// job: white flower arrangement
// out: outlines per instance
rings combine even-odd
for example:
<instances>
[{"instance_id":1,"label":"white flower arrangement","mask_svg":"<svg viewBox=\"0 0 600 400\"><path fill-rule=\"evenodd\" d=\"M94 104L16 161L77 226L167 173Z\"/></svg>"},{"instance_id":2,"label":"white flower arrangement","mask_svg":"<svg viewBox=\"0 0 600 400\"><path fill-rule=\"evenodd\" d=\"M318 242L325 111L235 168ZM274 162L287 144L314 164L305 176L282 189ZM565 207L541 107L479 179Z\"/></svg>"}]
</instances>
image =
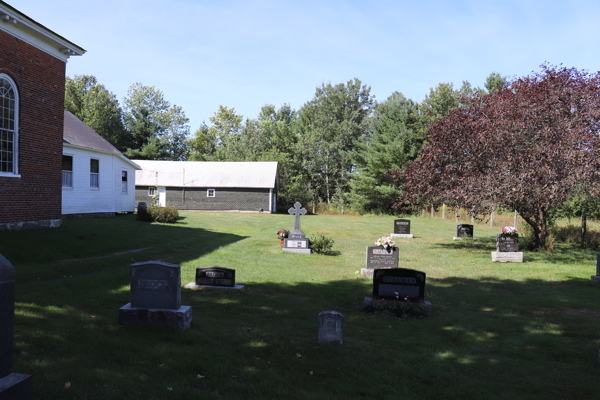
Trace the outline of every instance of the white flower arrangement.
<instances>
[{"instance_id":1,"label":"white flower arrangement","mask_svg":"<svg viewBox=\"0 0 600 400\"><path fill-rule=\"evenodd\" d=\"M384 247L386 249L389 247L394 248L396 247L396 243L388 236L382 236L384 237L380 237L375 243L375 245Z\"/></svg>"}]
</instances>

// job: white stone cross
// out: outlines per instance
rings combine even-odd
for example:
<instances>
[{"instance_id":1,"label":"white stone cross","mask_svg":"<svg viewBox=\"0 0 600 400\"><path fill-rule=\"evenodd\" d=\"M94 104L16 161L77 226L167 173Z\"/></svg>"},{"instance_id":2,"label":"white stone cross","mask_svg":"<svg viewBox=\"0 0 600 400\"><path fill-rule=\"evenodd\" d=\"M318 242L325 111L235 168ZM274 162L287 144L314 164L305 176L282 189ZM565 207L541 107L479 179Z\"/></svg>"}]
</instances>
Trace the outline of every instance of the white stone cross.
<instances>
[{"instance_id":1,"label":"white stone cross","mask_svg":"<svg viewBox=\"0 0 600 400\"><path fill-rule=\"evenodd\" d=\"M294 231L292 232L301 232L300 229L300 215L304 215L308 212L305 208L301 208L301 203L297 202L296 202L293 208L288 209L288 213L296 216L295 227Z\"/></svg>"}]
</instances>

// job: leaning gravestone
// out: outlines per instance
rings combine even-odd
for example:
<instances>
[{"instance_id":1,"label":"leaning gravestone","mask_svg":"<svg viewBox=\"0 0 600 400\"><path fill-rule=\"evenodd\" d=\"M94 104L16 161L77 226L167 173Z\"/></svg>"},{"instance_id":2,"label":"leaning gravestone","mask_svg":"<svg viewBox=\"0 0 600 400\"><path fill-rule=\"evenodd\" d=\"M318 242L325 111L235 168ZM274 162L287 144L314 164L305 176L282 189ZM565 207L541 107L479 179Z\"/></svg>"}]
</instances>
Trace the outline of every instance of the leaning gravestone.
<instances>
[{"instance_id":1,"label":"leaning gravestone","mask_svg":"<svg viewBox=\"0 0 600 400\"><path fill-rule=\"evenodd\" d=\"M411 221L406 219L395 219L394 222L394 231L391 235L391 237L400 238L413 238L413 235L410 233L411 229Z\"/></svg>"},{"instance_id":2,"label":"leaning gravestone","mask_svg":"<svg viewBox=\"0 0 600 400\"><path fill-rule=\"evenodd\" d=\"M181 306L180 283L180 266L159 261L151 261L131 264L131 302L119 309L119 324L125 326L135 325L140 326L158 326L185 329L190 328L192 320L192 306Z\"/></svg>"},{"instance_id":3,"label":"leaning gravestone","mask_svg":"<svg viewBox=\"0 0 600 400\"><path fill-rule=\"evenodd\" d=\"M382 246L367 246L365 249L366 256L365 261L365 268L361 268L361 276L372 278L374 269L393 268L397 268L399 261L399 251L398 247L391 247L389 246L386 248Z\"/></svg>"},{"instance_id":4,"label":"leaning gravestone","mask_svg":"<svg viewBox=\"0 0 600 400\"><path fill-rule=\"evenodd\" d=\"M244 288L244 285L236 285L235 280L235 269L231 269L214 266L209 267L202 267L196 268L196 277L195 281L185 285L185 288L196 290L206 288L229 290L240 290Z\"/></svg>"},{"instance_id":5,"label":"leaning gravestone","mask_svg":"<svg viewBox=\"0 0 600 400\"><path fill-rule=\"evenodd\" d=\"M425 309L431 310L432 306L431 302L424 300L425 294L426 273L419 271L410 269L398 268L392 269L375 269L373 277L373 289L371 297L365 297L364 302L364 306L372 305L375 303L383 304L387 301L396 301L412 303L422 303Z\"/></svg>"},{"instance_id":6,"label":"leaning gravestone","mask_svg":"<svg viewBox=\"0 0 600 400\"><path fill-rule=\"evenodd\" d=\"M592 275L592 282L596 283L600 283L600 253L596 253L596 275Z\"/></svg>"},{"instance_id":7,"label":"leaning gravestone","mask_svg":"<svg viewBox=\"0 0 600 400\"><path fill-rule=\"evenodd\" d=\"M503 233L497 234L496 241L496 251L492 253L492 261L503 262L523 262L523 252L519 252L519 239L518 235L510 235Z\"/></svg>"},{"instance_id":8,"label":"leaning gravestone","mask_svg":"<svg viewBox=\"0 0 600 400\"><path fill-rule=\"evenodd\" d=\"M343 343L344 335L344 315L335 311L324 311L318 314L317 342L321 344L330 343Z\"/></svg>"},{"instance_id":9,"label":"leaning gravestone","mask_svg":"<svg viewBox=\"0 0 600 400\"><path fill-rule=\"evenodd\" d=\"M465 239L470 240L475 240L474 236L474 226L470 224L460 224L456 226L456 236L452 238L454 239L452 240L461 240Z\"/></svg>"},{"instance_id":10,"label":"leaning gravestone","mask_svg":"<svg viewBox=\"0 0 600 400\"><path fill-rule=\"evenodd\" d=\"M307 210L301 206L300 202L296 202L293 208L288 209L288 213L296 216L295 225L294 229L288 236L284 241L284 246L281 251L288 252L298 253L305 254L311 254L311 250L309 244L309 240L305 238L304 233L300 229L300 215L305 215L307 212Z\"/></svg>"},{"instance_id":11,"label":"leaning gravestone","mask_svg":"<svg viewBox=\"0 0 600 400\"><path fill-rule=\"evenodd\" d=\"M32 376L23 374L12 373L12 363L14 320L15 284L15 269L7 259L0 255L0 399L20 400L32 399Z\"/></svg>"}]
</instances>

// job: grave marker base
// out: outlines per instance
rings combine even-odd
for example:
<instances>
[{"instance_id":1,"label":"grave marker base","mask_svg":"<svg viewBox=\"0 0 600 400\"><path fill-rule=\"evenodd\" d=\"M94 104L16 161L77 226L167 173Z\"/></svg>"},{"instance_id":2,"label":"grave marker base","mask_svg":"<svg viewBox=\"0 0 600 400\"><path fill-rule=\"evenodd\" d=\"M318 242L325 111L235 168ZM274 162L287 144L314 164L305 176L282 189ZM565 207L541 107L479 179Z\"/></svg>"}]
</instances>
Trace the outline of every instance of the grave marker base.
<instances>
[{"instance_id":1,"label":"grave marker base","mask_svg":"<svg viewBox=\"0 0 600 400\"><path fill-rule=\"evenodd\" d=\"M413 234L400 234L392 233L391 232L390 237L395 238L407 238L412 239L413 237L414 239Z\"/></svg>"},{"instance_id":2,"label":"grave marker base","mask_svg":"<svg viewBox=\"0 0 600 400\"><path fill-rule=\"evenodd\" d=\"M281 249L281 251L286 252L296 253L305 254L311 254L311 249L293 248L287 248L285 247Z\"/></svg>"},{"instance_id":3,"label":"grave marker base","mask_svg":"<svg viewBox=\"0 0 600 400\"><path fill-rule=\"evenodd\" d=\"M187 329L191 327L192 319L192 306L180 306L179 310L138 308L131 307L131 303L129 303L119 309L119 325L124 326L154 326Z\"/></svg>"},{"instance_id":4,"label":"grave marker base","mask_svg":"<svg viewBox=\"0 0 600 400\"><path fill-rule=\"evenodd\" d=\"M523 252L501 252L493 251L492 254L492 261L499 262L523 262Z\"/></svg>"},{"instance_id":5,"label":"grave marker base","mask_svg":"<svg viewBox=\"0 0 600 400\"><path fill-rule=\"evenodd\" d=\"M476 238L474 237L453 237L453 240L476 240Z\"/></svg>"},{"instance_id":6,"label":"grave marker base","mask_svg":"<svg viewBox=\"0 0 600 400\"><path fill-rule=\"evenodd\" d=\"M194 290L208 289L227 290L242 290L244 289L244 285L235 285L234 287L222 286L199 285L193 282L192 282L185 285L184 288Z\"/></svg>"},{"instance_id":7,"label":"grave marker base","mask_svg":"<svg viewBox=\"0 0 600 400\"><path fill-rule=\"evenodd\" d=\"M363 307L373 306L376 305L380 305L384 307L387 305L397 307L399 303L400 305L404 305L408 308L412 307L416 305L422 305L427 312L431 312L433 307L432 303L429 301L424 301L421 303L408 302L383 300L377 300L370 297L364 297Z\"/></svg>"},{"instance_id":8,"label":"grave marker base","mask_svg":"<svg viewBox=\"0 0 600 400\"><path fill-rule=\"evenodd\" d=\"M16 373L12 373L0 379L0 400L25 400L32 399L32 375L20 374Z\"/></svg>"}]
</instances>

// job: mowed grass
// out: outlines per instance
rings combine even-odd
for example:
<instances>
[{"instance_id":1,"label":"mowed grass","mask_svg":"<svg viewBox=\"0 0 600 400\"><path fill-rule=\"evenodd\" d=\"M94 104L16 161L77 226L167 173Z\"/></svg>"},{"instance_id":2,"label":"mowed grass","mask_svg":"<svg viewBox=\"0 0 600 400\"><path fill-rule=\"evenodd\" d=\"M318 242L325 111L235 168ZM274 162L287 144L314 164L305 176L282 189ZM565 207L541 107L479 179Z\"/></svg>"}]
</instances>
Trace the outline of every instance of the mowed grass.
<instances>
[{"instance_id":1,"label":"mowed grass","mask_svg":"<svg viewBox=\"0 0 600 400\"><path fill-rule=\"evenodd\" d=\"M364 265L365 247L392 230L394 217L302 216L302 230L308 235L321 232L335 240L333 255L301 255L280 252L276 228L293 228L294 218L288 215L181 212L183 218L175 225L147 224L130 215L111 219L67 220L57 229L0 233L0 250L18 269L13 372L33 374L35 399L466 399L599 399L596 381L599 373L600 325L599 287L589 279L595 272L595 252L560 244L554 252L525 253L525 264L492 263L490 252L495 249L495 235L501 228L475 225L476 242L453 242L454 221L412 217L413 240L399 240L401 267L423 270L427 275L426 297L435 307L426 319L400 319L381 313L369 315L360 311L364 297L370 295L372 283L357 273ZM195 268L213 265L236 269L237 282L246 286L243 292L191 291L182 288L182 304L193 306L193 327L186 331L158 328L120 327L117 322L118 308L130 301L129 266L132 262L158 259L182 265L182 286L194 280ZM344 345L316 345L317 313L332 309L346 315Z\"/></svg>"}]
</instances>

